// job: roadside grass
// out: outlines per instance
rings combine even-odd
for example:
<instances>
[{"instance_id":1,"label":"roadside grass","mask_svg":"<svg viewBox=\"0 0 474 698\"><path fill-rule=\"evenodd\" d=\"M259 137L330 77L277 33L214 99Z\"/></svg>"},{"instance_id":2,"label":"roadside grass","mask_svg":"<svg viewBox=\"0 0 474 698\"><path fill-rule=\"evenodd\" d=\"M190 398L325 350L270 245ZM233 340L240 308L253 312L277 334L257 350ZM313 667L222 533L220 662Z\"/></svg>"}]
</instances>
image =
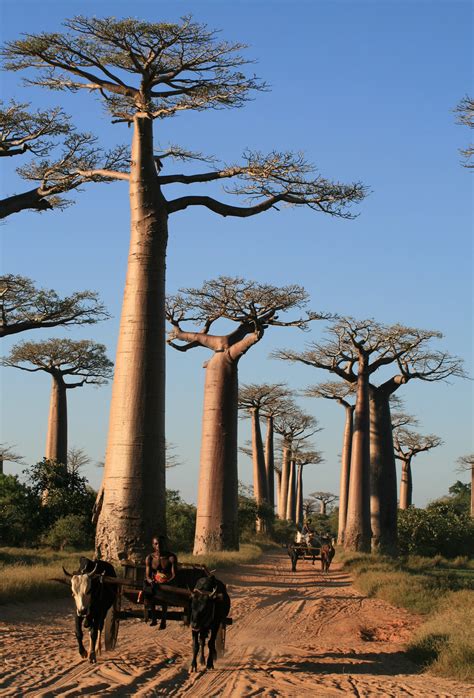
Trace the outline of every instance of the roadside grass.
<instances>
[{"instance_id":1,"label":"roadside grass","mask_svg":"<svg viewBox=\"0 0 474 698\"><path fill-rule=\"evenodd\" d=\"M51 577L59 577L63 575L61 568L63 564L70 572L77 567L79 555L91 556L93 553L89 551L83 552L76 551L70 552L60 552L49 549L0 548L0 604L35 601L45 598L62 598L70 596L70 587L50 580Z\"/></svg>"},{"instance_id":2,"label":"roadside grass","mask_svg":"<svg viewBox=\"0 0 474 698\"><path fill-rule=\"evenodd\" d=\"M50 580L54 577L63 577L62 566L71 571L77 569L79 556L93 557L93 551L82 551L60 552L45 548L34 549L22 548L0 548L0 605L22 602L29 602L47 598L64 598L70 595L69 586ZM218 570L236 565L257 562L267 545L264 541L258 544L242 543L239 551L223 552L200 556L194 556L190 553L178 553L178 559L183 562L206 565L210 570Z\"/></svg>"},{"instance_id":3,"label":"roadside grass","mask_svg":"<svg viewBox=\"0 0 474 698\"><path fill-rule=\"evenodd\" d=\"M463 557L450 560L441 557L425 558L416 556L395 560L374 555L341 553L341 557L344 567L354 575L356 586L369 597L377 597L426 617L426 621L420 626L408 647L408 656L418 664L441 676L465 680L474 680L474 632L470 621L474 616L474 561Z\"/></svg>"}]
</instances>

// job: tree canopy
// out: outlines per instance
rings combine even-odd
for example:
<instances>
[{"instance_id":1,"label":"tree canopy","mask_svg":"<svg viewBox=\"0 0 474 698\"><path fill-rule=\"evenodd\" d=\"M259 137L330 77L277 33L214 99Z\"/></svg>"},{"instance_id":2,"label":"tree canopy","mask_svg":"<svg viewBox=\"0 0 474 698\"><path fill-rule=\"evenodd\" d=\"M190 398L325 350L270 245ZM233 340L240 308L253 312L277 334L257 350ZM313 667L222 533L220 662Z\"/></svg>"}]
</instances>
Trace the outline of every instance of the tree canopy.
<instances>
[{"instance_id":1,"label":"tree canopy","mask_svg":"<svg viewBox=\"0 0 474 698\"><path fill-rule=\"evenodd\" d=\"M0 276L0 337L18 333L28 330L53 327L61 325L72 325L93 324L110 317L96 292L86 290L61 298L55 290L37 288L33 280L19 275L8 274Z\"/></svg>"}]
</instances>

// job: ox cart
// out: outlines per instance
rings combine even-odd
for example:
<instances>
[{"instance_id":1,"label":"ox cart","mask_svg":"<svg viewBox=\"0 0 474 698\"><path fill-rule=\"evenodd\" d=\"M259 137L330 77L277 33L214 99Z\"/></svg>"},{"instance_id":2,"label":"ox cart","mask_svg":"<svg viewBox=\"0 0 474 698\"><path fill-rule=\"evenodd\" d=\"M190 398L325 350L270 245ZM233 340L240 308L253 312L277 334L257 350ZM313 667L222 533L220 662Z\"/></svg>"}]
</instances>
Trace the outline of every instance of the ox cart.
<instances>
[{"instance_id":1,"label":"ox cart","mask_svg":"<svg viewBox=\"0 0 474 698\"><path fill-rule=\"evenodd\" d=\"M163 617L163 612L160 608L164 603L166 607L165 613L166 621L180 621L187 625L189 624L190 602L194 587L197 580L211 574L205 566L185 563L178 563L175 579L165 584L154 584L154 594L147 596L147 605L143 601L143 583L145 575L145 565L136 564L128 561L121 561L122 571L117 577L101 575L94 575L100 578L101 583L115 586L117 590L114 603L109 609L105 618L103 633L104 644L106 650L113 650L116 646L121 621L135 618L147 620L148 616L148 606L151 602L156 607L155 616L160 621ZM226 627L232 624L232 618L227 617L221 625L216 642L216 648L218 655L222 655L225 648ZM64 579L54 579L64 583Z\"/></svg>"}]
</instances>

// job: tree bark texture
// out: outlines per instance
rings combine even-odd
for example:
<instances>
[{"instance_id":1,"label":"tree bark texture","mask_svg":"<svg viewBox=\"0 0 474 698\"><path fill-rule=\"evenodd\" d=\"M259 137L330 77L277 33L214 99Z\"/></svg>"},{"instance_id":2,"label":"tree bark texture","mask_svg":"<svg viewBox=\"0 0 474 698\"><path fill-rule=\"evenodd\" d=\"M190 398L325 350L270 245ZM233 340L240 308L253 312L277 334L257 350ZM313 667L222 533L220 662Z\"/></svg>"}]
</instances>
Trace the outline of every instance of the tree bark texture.
<instances>
[{"instance_id":1,"label":"tree bark texture","mask_svg":"<svg viewBox=\"0 0 474 698\"><path fill-rule=\"evenodd\" d=\"M131 212L131 235L126 279L120 324L110 411L109 431L103 481L100 494L102 503L98 516L96 539L97 552L103 560L126 559L142 560L153 536L159 534L165 535L165 436L164 413L165 389L165 263L168 232L166 204L157 182L153 151L152 120L143 114L135 116L131 158L130 190Z\"/></svg>"},{"instance_id":2,"label":"tree bark texture","mask_svg":"<svg viewBox=\"0 0 474 698\"><path fill-rule=\"evenodd\" d=\"M267 425L265 445L265 463L267 483L268 502L274 512L275 505L275 487L274 464L274 440L273 417L268 415L267 420Z\"/></svg>"},{"instance_id":3,"label":"tree bark texture","mask_svg":"<svg viewBox=\"0 0 474 698\"><path fill-rule=\"evenodd\" d=\"M287 500L286 513L286 519L289 521L295 522L296 514L296 471L295 462L292 458L290 461L289 473L288 488Z\"/></svg>"},{"instance_id":4,"label":"tree bark texture","mask_svg":"<svg viewBox=\"0 0 474 698\"><path fill-rule=\"evenodd\" d=\"M411 460L412 459L402 460L401 482L400 487L400 500L399 505L401 509L406 510L412 503L412 490L413 488L412 483Z\"/></svg>"},{"instance_id":5,"label":"tree bark texture","mask_svg":"<svg viewBox=\"0 0 474 698\"><path fill-rule=\"evenodd\" d=\"M350 405L345 405L345 423L341 462L340 490L339 501L338 532L338 537L337 541L341 546L344 542L344 537L346 525L349 490L350 474L350 467L352 446L353 428L353 420L354 406Z\"/></svg>"},{"instance_id":6,"label":"tree bark texture","mask_svg":"<svg viewBox=\"0 0 474 698\"><path fill-rule=\"evenodd\" d=\"M297 478L296 501L296 523L299 527L303 525L303 466L300 464L298 464Z\"/></svg>"},{"instance_id":7,"label":"tree bark texture","mask_svg":"<svg viewBox=\"0 0 474 698\"><path fill-rule=\"evenodd\" d=\"M372 538L372 551L378 553L392 556L397 554L397 480L389 399L391 394L385 389L370 387L370 503Z\"/></svg>"},{"instance_id":8,"label":"tree bark texture","mask_svg":"<svg viewBox=\"0 0 474 698\"><path fill-rule=\"evenodd\" d=\"M49 413L45 455L46 459L67 465L67 403L66 386L61 376L52 375L52 381Z\"/></svg>"},{"instance_id":9,"label":"tree bark texture","mask_svg":"<svg viewBox=\"0 0 474 698\"><path fill-rule=\"evenodd\" d=\"M267 477L260 422L259 409L253 408L251 416L252 450L254 495L258 506L268 502L267 483ZM265 521L257 516L256 526L257 532L265 531Z\"/></svg>"},{"instance_id":10,"label":"tree bark texture","mask_svg":"<svg viewBox=\"0 0 474 698\"><path fill-rule=\"evenodd\" d=\"M38 188L37 188L0 200L0 220L15 213L25 210L30 209L41 211L52 209L51 204L40 193Z\"/></svg>"},{"instance_id":11,"label":"tree bark texture","mask_svg":"<svg viewBox=\"0 0 474 698\"><path fill-rule=\"evenodd\" d=\"M226 350L215 353L207 364L205 386L198 499L194 554L198 555L214 551L229 550L239 550L238 517L237 427L238 421L238 362L230 357L229 352Z\"/></svg>"},{"instance_id":12,"label":"tree bark texture","mask_svg":"<svg viewBox=\"0 0 474 698\"><path fill-rule=\"evenodd\" d=\"M278 514L280 518L285 519L286 517L289 481L290 475L290 467L291 445L286 439L283 445L281 478L280 483L279 508Z\"/></svg>"},{"instance_id":13,"label":"tree bark texture","mask_svg":"<svg viewBox=\"0 0 474 698\"><path fill-rule=\"evenodd\" d=\"M280 518L282 518L280 508L280 504L281 484L281 480L282 476L281 471L275 471L276 481L276 498L278 510L277 513Z\"/></svg>"},{"instance_id":14,"label":"tree bark texture","mask_svg":"<svg viewBox=\"0 0 474 698\"><path fill-rule=\"evenodd\" d=\"M370 541L371 537L370 522L370 426L369 403L369 384L367 371L363 361L360 361L358 378L351 460L349 493L349 497L344 546L346 550L365 552L370 552Z\"/></svg>"}]
</instances>

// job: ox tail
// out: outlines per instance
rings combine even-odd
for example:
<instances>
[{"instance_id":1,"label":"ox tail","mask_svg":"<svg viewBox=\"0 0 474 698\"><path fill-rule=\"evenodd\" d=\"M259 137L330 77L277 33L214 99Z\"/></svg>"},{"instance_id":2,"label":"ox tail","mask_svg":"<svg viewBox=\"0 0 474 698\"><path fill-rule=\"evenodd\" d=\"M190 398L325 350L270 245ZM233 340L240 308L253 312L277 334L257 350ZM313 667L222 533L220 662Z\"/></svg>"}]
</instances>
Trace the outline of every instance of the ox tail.
<instances>
[{"instance_id":1,"label":"ox tail","mask_svg":"<svg viewBox=\"0 0 474 698\"><path fill-rule=\"evenodd\" d=\"M101 655L102 653L102 629L99 629L96 644L96 650L97 654Z\"/></svg>"}]
</instances>

